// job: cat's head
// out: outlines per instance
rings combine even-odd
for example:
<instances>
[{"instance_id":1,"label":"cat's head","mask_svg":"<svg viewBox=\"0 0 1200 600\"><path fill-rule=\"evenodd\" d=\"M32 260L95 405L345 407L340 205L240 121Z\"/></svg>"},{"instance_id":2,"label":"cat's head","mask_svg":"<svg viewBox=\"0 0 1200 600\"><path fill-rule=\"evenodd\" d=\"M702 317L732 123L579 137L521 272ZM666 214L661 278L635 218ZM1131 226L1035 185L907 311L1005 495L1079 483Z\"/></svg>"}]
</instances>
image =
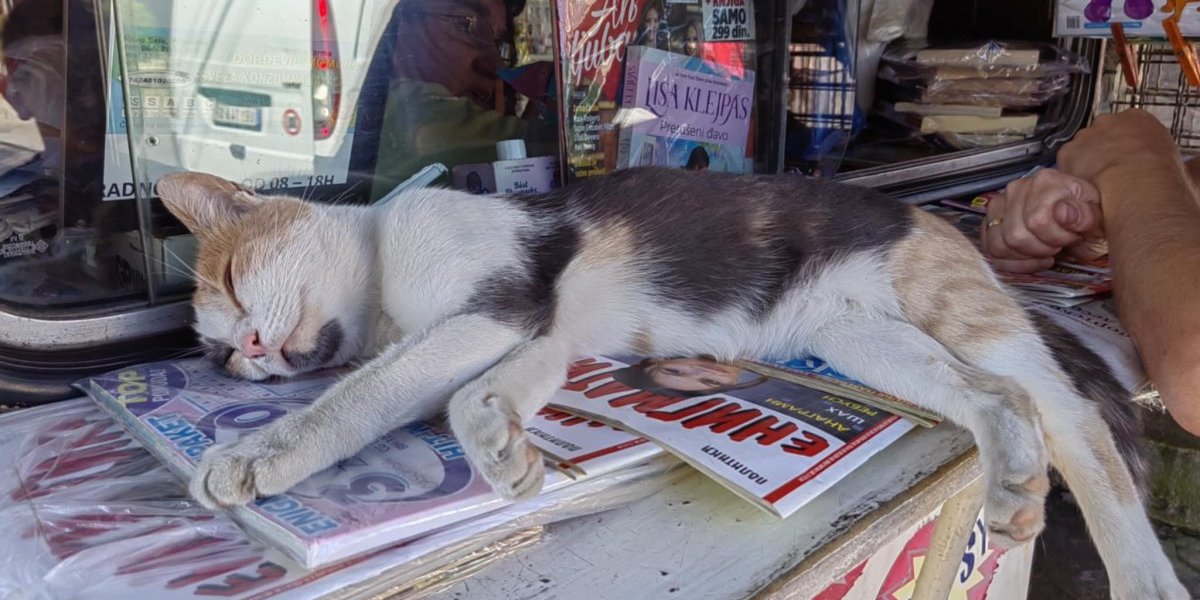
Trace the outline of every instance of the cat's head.
<instances>
[{"instance_id":1,"label":"cat's head","mask_svg":"<svg viewBox=\"0 0 1200 600\"><path fill-rule=\"evenodd\" d=\"M258 381L274 375L289 376L323 367L343 364L361 353L370 322L369 301L372 290L371 262L373 250L348 209L326 206L285 197L260 196L223 179L202 173L176 173L159 180L158 191L167 208L198 238L194 295L195 329L219 365L235 376Z\"/></svg>"}]
</instances>

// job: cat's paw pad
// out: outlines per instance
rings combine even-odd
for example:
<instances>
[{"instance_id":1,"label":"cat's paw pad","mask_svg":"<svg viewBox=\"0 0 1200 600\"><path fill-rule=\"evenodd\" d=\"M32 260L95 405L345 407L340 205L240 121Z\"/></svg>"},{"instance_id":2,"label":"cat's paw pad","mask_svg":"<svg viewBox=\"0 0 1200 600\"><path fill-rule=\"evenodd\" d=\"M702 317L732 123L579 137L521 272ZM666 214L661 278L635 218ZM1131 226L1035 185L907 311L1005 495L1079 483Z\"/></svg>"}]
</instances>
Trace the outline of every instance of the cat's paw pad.
<instances>
[{"instance_id":1,"label":"cat's paw pad","mask_svg":"<svg viewBox=\"0 0 1200 600\"><path fill-rule=\"evenodd\" d=\"M502 408L503 399L495 395L485 394L480 397L461 397L451 402L449 414L451 427L460 440L471 463L500 496L509 500L520 500L534 497L541 491L545 476L542 453L530 443L519 421Z\"/></svg>"},{"instance_id":2,"label":"cat's paw pad","mask_svg":"<svg viewBox=\"0 0 1200 600\"><path fill-rule=\"evenodd\" d=\"M1044 471L1035 475L1021 479L1011 478L1003 479L988 488L984 513L994 542L999 546L1009 548L1031 541L1044 529L1045 499L1050 487L1049 479Z\"/></svg>"},{"instance_id":3,"label":"cat's paw pad","mask_svg":"<svg viewBox=\"0 0 1200 600\"><path fill-rule=\"evenodd\" d=\"M289 473L278 452L268 451L264 445L240 442L227 446L214 446L205 451L189 485L190 495L208 509L246 504L261 496L268 496L284 492L304 477Z\"/></svg>"}]
</instances>

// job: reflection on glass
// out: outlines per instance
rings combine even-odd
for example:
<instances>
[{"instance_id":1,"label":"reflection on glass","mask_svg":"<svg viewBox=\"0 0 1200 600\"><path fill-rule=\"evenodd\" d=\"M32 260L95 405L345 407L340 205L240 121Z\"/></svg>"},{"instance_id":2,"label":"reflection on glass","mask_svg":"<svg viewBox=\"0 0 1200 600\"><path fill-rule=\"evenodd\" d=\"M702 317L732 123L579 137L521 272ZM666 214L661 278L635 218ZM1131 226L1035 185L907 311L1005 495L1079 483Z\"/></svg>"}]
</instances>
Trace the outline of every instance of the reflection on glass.
<instances>
[{"instance_id":1,"label":"reflection on glass","mask_svg":"<svg viewBox=\"0 0 1200 600\"><path fill-rule=\"evenodd\" d=\"M5 17L0 43L4 58L0 79L0 221L0 303L22 310L37 312L144 294L142 258L135 248L139 236L132 202L105 202L104 161L117 159L128 150L116 143L106 143L103 83L105 43L97 36L97 3L81 0L56 1L19 0Z\"/></svg>"},{"instance_id":2,"label":"reflection on glass","mask_svg":"<svg viewBox=\"0 0 1200 600\"><path fill-rule=\"evenodd\" d=\"M262 193L280 193L320 200L361 203L376 200L428 165L440 163L447 171L436 183L482 192L497 192L491 165L501 158L496 144L520 140L513 157L557 159L557 131L553 84L552 28L550 0L470 0L323 0L275 2L116 0L128 77L123 88L117 73L109 83L109 136L124 139L123 105L127 99L136 188L128 178L106 192L114 197L154 196L154 182L171 171L200 171L219 175ZM155 218L150 231L151 261L163 268L154 281L168 292L187 290L185 271L195 242L169 218ZM112 163L106 173L121 170Z\"/></svg>"}]
</instances>

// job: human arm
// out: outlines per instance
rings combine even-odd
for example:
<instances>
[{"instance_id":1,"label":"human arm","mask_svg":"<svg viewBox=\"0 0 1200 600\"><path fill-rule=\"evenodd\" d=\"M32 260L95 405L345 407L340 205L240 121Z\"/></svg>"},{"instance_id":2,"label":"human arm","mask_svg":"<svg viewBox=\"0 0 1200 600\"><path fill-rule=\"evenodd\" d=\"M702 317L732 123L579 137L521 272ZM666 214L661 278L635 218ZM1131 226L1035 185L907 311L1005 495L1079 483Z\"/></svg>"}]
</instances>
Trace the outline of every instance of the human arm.
<instances>
[{"instance_id":1,"label":"human arm","mask_svg":"<svg viewBox=\"0 0 1200 600\"><path fill-rule=\"evenodd\" d=\"M1109 245L1116 299L1122 322L1134 341L1149 376L1176 422L1195 434L1200 434L1200 237L1200 202L1196 180L1188 176L1200 174L1200 164L1185 166L1168 131L1152 115L1136 109L1114 115L1101 116L1060 151L1057 161L1062 172L1093 182L1100 193L1105 235Z\"/></svg>"}]
</instances>

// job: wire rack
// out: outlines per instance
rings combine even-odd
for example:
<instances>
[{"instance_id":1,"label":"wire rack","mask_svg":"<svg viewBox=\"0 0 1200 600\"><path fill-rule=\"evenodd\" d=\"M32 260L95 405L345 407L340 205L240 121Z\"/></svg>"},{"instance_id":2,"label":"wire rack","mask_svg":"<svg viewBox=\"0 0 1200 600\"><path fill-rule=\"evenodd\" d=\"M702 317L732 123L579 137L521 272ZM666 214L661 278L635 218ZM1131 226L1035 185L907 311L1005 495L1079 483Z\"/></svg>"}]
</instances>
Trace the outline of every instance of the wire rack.
<instances>
[{"instance_id":1,"label":"wire rack","mask_svg":"<svg viewBox=\"0 0 1200 600\"><path fill-rule=\"evenodd\" d=\"M1143 42L1131 44L1136 63L1138 77L1137 86L1129 86L1122 75L1119 62L1111 46L1106 56L1104 72L1108 90L1099 108L1104 112L1116 112L1129 108L1141 108L1155 115L1169 129L1181 148L1200 152L1200 88L1191 87L1185 78L1169 42Z\"/></svg>"}]
</instances>

